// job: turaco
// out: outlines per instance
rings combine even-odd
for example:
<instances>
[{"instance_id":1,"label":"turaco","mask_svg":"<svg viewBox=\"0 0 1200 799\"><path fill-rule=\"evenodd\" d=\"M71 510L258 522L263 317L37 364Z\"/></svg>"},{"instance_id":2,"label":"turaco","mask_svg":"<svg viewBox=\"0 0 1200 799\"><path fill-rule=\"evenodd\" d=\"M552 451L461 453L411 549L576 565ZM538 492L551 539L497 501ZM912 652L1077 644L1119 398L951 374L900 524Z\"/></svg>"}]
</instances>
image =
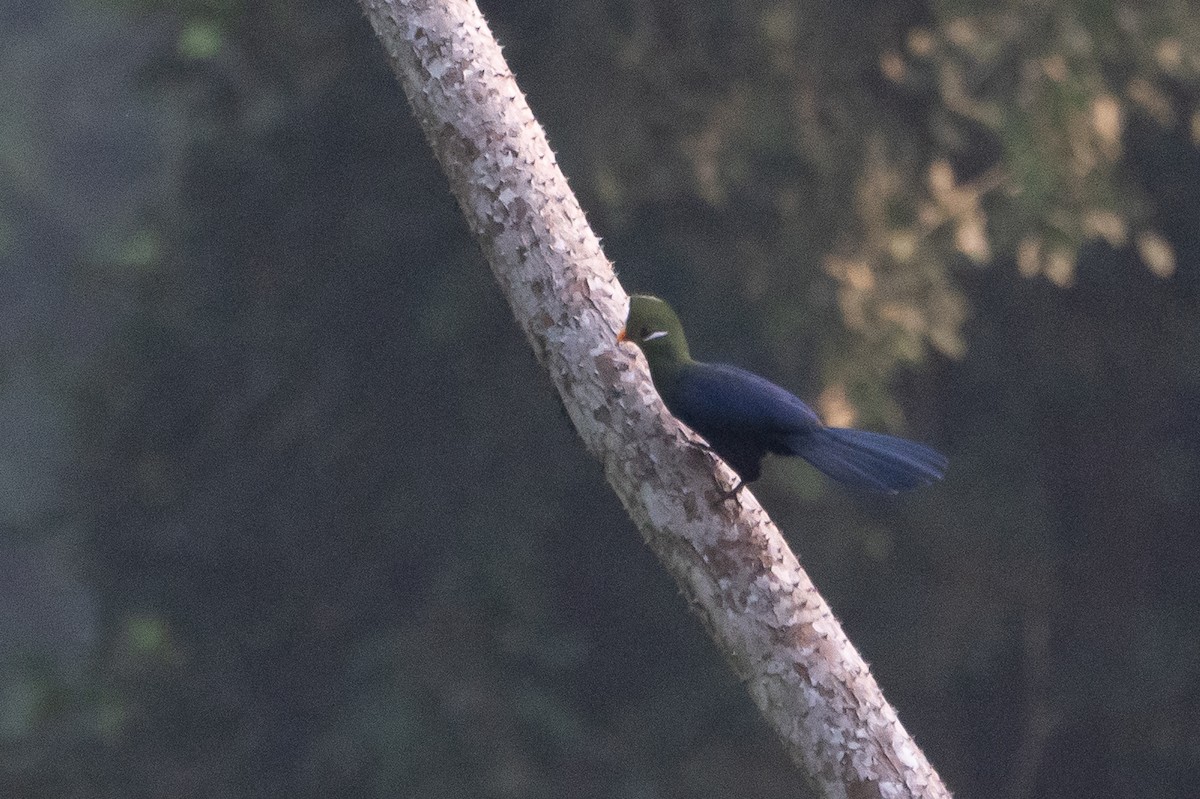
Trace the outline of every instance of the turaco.
<instances>
[{"instance_id":1,"label":"turaco","mask_svg":"<svg viewBox=\"0 0 1200 799\"><path fill-rule=\"evenodd\" d=\"M731 365L703 363L692 359L678 316L667 303L656 297L635 294L632 298L626 324L617 341L635 343L649 362L653 384L671 413L705 439L709 446L731 466L741 480L728 494L735 495L745 483L759 478L762 460L767 453L801 457L832 479L853 488L892 493L914 489L941 479L948 464L947 458L928 446L886 434L826 426L809 406L788 391L749 371Z\"/></svg>"}]
</instances>

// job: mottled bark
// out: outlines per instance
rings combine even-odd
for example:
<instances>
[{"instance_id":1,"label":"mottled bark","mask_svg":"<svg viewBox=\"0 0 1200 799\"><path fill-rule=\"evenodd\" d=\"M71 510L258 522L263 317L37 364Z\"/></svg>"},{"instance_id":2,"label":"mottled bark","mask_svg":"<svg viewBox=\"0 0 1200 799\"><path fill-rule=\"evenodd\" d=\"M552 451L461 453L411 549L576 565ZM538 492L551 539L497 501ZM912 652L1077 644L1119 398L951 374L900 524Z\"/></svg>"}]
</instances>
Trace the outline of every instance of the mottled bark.
<instances>
[{"instance_id":1,"label":"mottled bark","mask_svg":"<svg viewBox=\"0 0 1200 799\"><path fill-rule=\"evenodd\" d=\"M807 772L818 794L825 797L943 797L949 794L917 746L903 729L863 662L770 519L747 490L739 503L721 500L718 489L732 484L733 472L708 453L690 445L693 436L667 413L654 391L641 357L614 342L628 301L479 11L472 0L360 0L383 45L455 195L539 361L548 371L588 451L603 463L605 474L647 542L675 579L795 761Z\"/></svg>"}]
</instances>

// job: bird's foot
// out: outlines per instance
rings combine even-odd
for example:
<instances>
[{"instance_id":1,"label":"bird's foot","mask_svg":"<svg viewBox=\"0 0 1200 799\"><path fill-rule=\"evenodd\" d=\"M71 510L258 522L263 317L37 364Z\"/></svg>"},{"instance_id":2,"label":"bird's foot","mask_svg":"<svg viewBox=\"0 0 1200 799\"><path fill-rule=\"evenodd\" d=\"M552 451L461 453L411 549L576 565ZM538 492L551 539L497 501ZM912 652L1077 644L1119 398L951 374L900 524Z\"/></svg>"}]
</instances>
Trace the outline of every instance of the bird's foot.
<instances>
[{"instance_id":1,"label":"bird's foot","mask_svg":"<svg viewBox=\"0 0 1200 799\"><path fill-rule=\"evenodd\" d=\"M732 499L740 505L740 493L746 484L745 480L739 479L735 485L729 489L721 489L718 483L718 495L722 503Z\"/></svg>"},{"instance_id":2,"label":"bird's foot","mask_svg":"<svg viewBox=\"0 0 1200 799\"><path fill-rule=\"evenodd\" d=\"M728 489L723 488L719 479L714 474L714 482L717 490L717 494L720 502L724 502L733 499L740 505L740 494L747 482L743 479L739 478L734 486ZM705 441L689 440L685 443L696 450L722 459L720 453Z\"/></svg>"}]
</instances>

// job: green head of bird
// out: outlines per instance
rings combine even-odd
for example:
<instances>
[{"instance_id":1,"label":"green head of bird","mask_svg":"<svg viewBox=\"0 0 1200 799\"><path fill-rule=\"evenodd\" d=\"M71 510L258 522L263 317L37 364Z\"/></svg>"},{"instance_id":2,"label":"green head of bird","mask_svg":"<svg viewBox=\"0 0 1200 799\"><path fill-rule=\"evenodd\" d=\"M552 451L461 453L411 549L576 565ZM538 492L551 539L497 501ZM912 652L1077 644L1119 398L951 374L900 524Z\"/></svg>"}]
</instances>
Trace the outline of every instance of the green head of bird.
<instances>
[{"instance_id":1,"label":"green head of bird","mask_svg":"<svg viewBox=\"0 0 1200 799\"><path fill-rule=\"evenodd\" d=\"M656 297L645 295L635 295L630 298L630 305L625 327L618 335L618 342L630 341L641 349L651 367L652 373L691 361L687 342L680 321L671 307L664 301Z\"/></svg>"}]
</instances>

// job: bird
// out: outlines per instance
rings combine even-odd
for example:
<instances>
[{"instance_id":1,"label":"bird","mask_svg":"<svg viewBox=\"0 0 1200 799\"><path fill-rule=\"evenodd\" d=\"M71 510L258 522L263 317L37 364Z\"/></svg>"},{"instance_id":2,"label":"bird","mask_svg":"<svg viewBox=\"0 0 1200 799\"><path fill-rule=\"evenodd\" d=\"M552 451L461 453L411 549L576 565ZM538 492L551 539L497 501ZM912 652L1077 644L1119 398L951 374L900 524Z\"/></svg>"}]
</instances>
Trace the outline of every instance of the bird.
<instances>
[{"instance_id":1,"label":"bird","mask_svg":"<svg viewBox=\"0 0 1200 799\"><path fill-rule=\"evenodd\" d=\"M667 302L652 295L633 295L624 327L617 334L617 342L636 344L647 360L654 386L669 411L702 438L736 473L740 481L724 495L734 498L746 484L760 478L763 458L769 453L802 458L830 478L850 488L892 494L929 485L943 478L949 459L929 446L894 436L862 430L826 426L815 411L789 391L756 374L733 365L701 362L693 359L679 318Z\"/></svg>"}]
</instances>

